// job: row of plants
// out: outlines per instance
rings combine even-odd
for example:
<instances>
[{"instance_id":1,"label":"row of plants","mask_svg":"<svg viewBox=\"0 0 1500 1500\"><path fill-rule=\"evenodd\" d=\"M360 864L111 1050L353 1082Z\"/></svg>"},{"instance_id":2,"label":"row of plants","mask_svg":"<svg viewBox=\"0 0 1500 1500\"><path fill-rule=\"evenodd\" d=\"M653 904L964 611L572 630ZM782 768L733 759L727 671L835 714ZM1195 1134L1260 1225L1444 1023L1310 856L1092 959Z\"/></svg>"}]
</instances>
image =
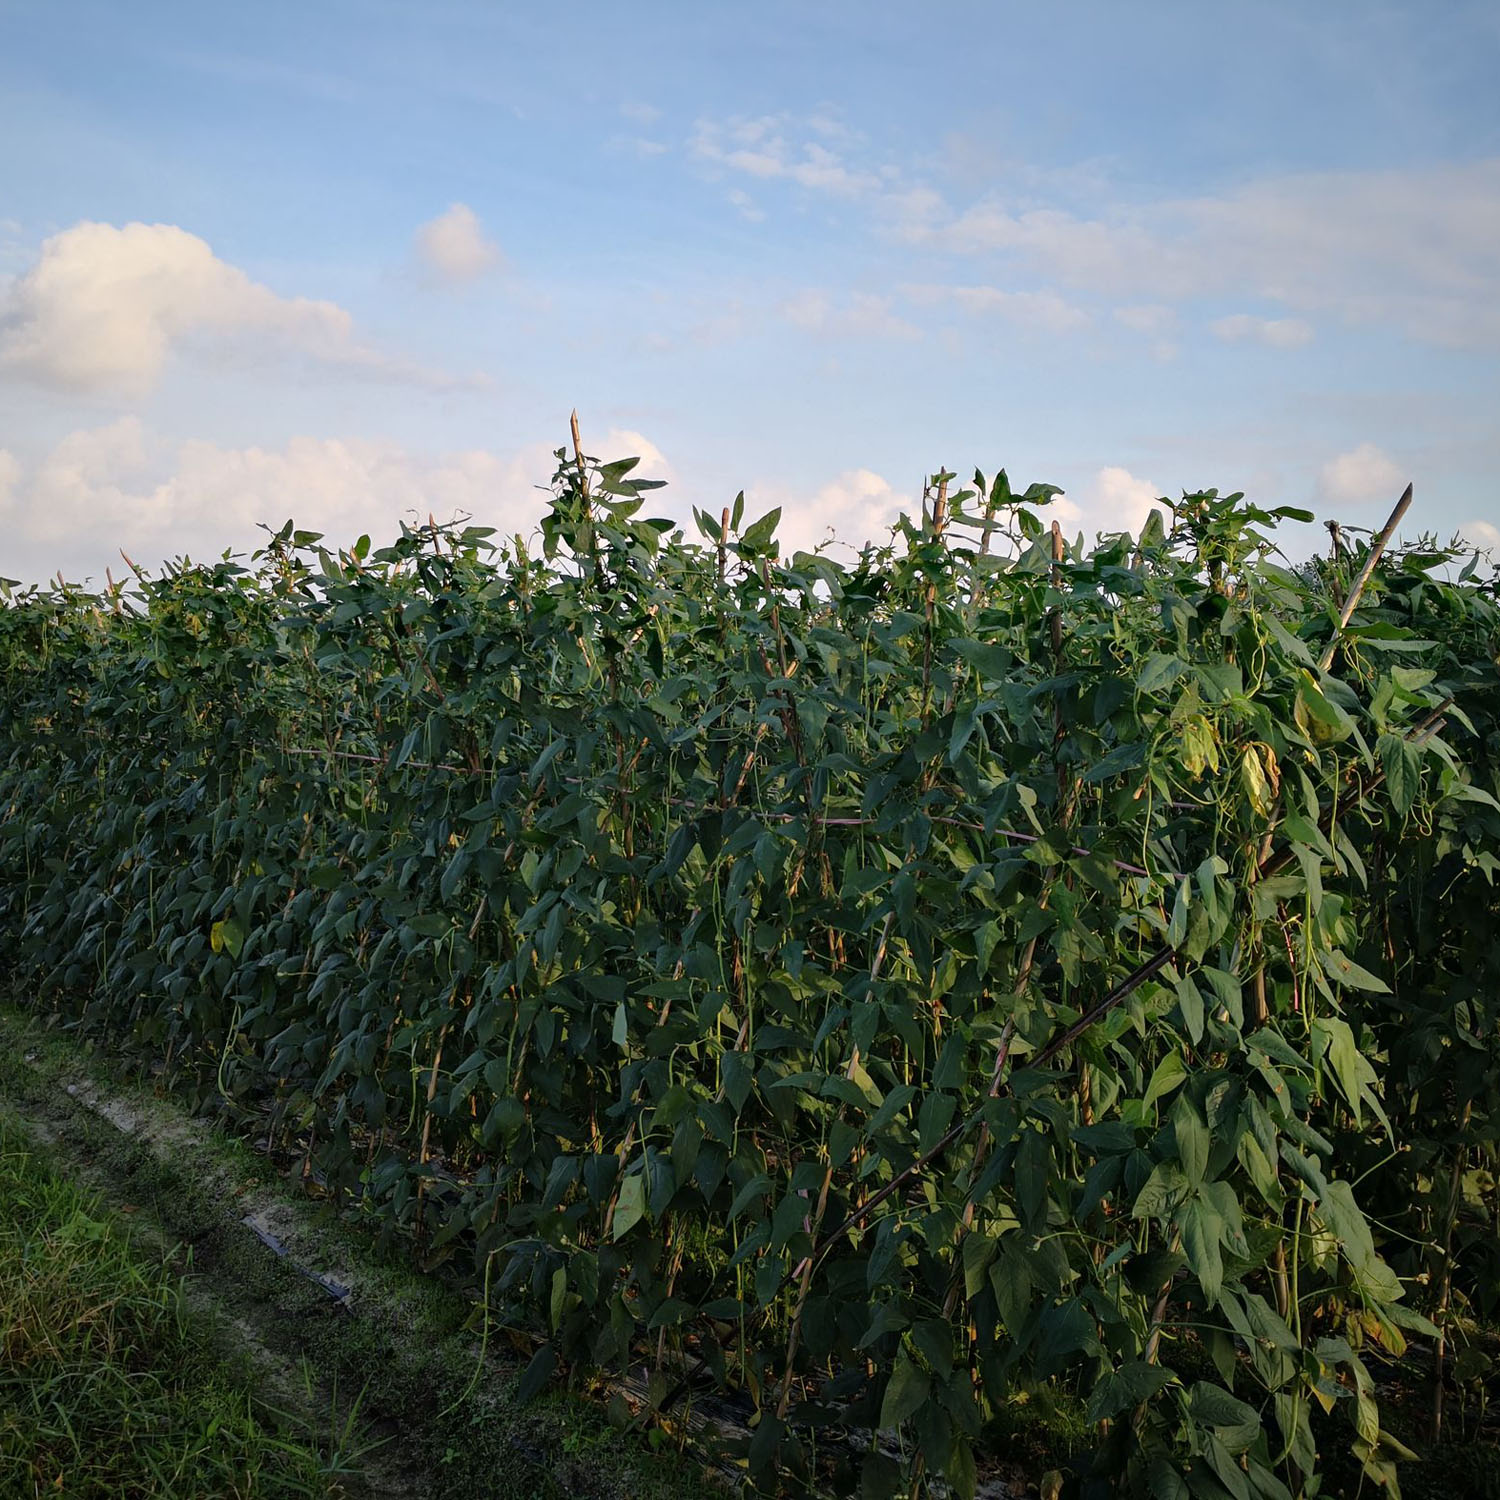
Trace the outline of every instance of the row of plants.
<instances>
[{"instance_id":1,"label":"row of plants","mask_svg":"<svg viewBox=\"0 0 1500 1500\"><path fill-rule=\"evenodd\" d=\"M1494 1314L1500 1268L1496 1171L1500 632L1495 573L1430 543L1386 549L1344 531L1331 557L1294 568L1275 561L1274 523L1298 514L1207 491L1162 507L1140 535L1071 541L1044 521L1055 489L940 473L886 546L781 555L771 516L693 513L701 541L650 518L632 466L559 450L552 509L531 543L463 524L405 527L391 546L336 549L287 523L250 562L183 563L106 588L11 589L0 617L0 921L9 981L31 1006L159 1062L178 1085L294 1155L353 1212L471 1283L487 1314L535 1337L526 1386L650 1365L646 1419L668 1426L709 1386L744 1403L748 1475L762 1489L970 1494L1015 1402L1053 1391L1076 1395L1098 1442L1069 1482L1076 1490L1243 1500L1318 1494L1328 1458L1344 1452L1392 1495L1404 1449L1381 1422L1379 1370L1416 1339L1443 1382L1464 1317Z\"/></svg>"}]
</instances>

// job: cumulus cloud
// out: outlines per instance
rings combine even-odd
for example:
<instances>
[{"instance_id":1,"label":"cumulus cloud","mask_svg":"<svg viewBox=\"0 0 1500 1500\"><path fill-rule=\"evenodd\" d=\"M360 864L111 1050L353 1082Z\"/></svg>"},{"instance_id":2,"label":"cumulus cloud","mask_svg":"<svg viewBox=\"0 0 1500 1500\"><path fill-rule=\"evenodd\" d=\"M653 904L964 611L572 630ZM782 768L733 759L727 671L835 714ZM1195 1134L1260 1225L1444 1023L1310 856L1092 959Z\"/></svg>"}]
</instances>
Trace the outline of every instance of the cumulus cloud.
<instances>
[{"instance_id":1,"label":"cumulus cloud","mask_svg":"<svg viewBox=\"0 0 1500 1500\"><path fill-rule=\"evenodd\" d=\"M1125 531L1138 535L1154 509L1163 511L1163 521L1171 528L1171 512L1163 503L1157 486L1119 466L1107 466L1098 470L1088 485L1079 494L1057 496L1050 510L1065 526L1089 536L1096 532L1113 533Z\"/></svg>"},{"instance_id":2,"label":"cumulus cloud","mask_svg":"<svg viewBox=\"0 0 1500 1500\"><path fill-rule=\"evenodd\" d=\"M1291 349L1305 346L1313 338L1313 330L1306 322L1295 318L1270 319L1246 314L1236 314L1219 319L1210 324L1210 332L1225 342L1252 342L1279 349Z\"/></svg>"},{"instance_id":3,"label":"cumulus cloud","mask_svg":"<svg viewBox=\"0 0 1500 1500\"><path fill-rule=\"evenodd\" d=\"M347 544L366 531L377 539L394 536L402 519L467 514L507 535L530 532L545 511L554 463L553 445L542 442L504 453L480 448L425 454L388 441L300 436L280 446L227 447L201 440L171 442L131 417L68 435L28 471L0 450L0 519L13 543L8 567L26 567L35 579L63 570L98 577L122 548L142 563L185 553L200 560L230 550L247 553L265 541L259 524L279 525L291 515L301 528L324 532L334 544ZM598 444L601 457L640 456L639 476L671 479L672 469L658 447L641 433L612 428Z\"/></svg>"},{"instance_id":4,"label":"cumulus cloud","mask_svg":"<svg viewBox=\"0 0 1500 1500\"><path fill-rule=\"evenodd\" d=\"M885 543L902 512L917 518L922 504L918 492L899 490L878 472L863 468L844 471L817 488L796 488L785 485L746 486L748 519L779 505L783 512L776 532L784 556L831 542L838 544L837 557L868 542ZM1169 530L1173 517L1154 484L1119 466L1102 467L1076 494L1060 494L1038 512L1046 522L1056 517L1066 533L1139 533L1153 509L1159 509Z\"/></svg>"},{"instance_id":5,"label":"cumulus cloud","mask_svg":"<svg viewBox=\"0 0 1500 1500\"><path fill-rule=\"evenodd\" d=\"M898 492L882 475L864 468L844 471L816 489L801 490L779 485L747 486L747 521L779 505L783 512L776 532L784 557L833 541L856 550L867 542L884 543L902 511L914 512L918 503L916 497Z\"/></svg>"},{"instance_id":6,"label":"cumulus cloud","mask_svg":"<svg viewBox=\"0 0 1500 1500\"><path fill-rule=\"evenodd\" d=\"M1404 481L1403 471L1394 459L1373 443L1365 442L1348 452L1339 455L1323 465L1319 477L1319 491L1324 499L1334 503L1356 504L1381 499L1393 500L1400 492Z\"/></svg>"},{"instance_id":7,"label":"cumulus cloud","mask_svg":"<svg viewBox=\"0 0 1500 1500\"><path fill-rule=\"evenodd\" d=\"M415 237L415 250L420 263L426 271L445 283L459 285L471 282L501 263L499 247L484 232L482 224L472 208L461 202L455 202L441 214L420 226Z\"/></svg>"},{"instance_id":8,"label":"cumulus cloud","mask_svg":"<svg viewBox=\"0 0 1500 1500\"><path fill-rule=\"evenodd\" d=\"M443 387L465 382L408 366L358 342L349 312L332 302L278 294L216 256L206 241L174 225L131 223L121 227L85 221L46 240L34 264L0 290L0 373L9 372L65 392L141 396L156 383L171 353L186 346L208 353L215 339L234 341L239 350L288 353L369 375Z\"/></svg>"},{"instance_id":9,"label":"cumulus cloud","mask_svg":"<svg viewBox=\"0 0 1500 1500\"><path fill-rule=\"evenodd\" d=\"M1472 519L1462 523L1458 529L1461 536L1468 545L1478 550L1500 551L1500 528L1488 521L1477 519Z\"/></svg>"},{"instance_id":10,"label":"cumulus cloud","mask_svg":"<svg viewBox=\"0 0 1500 1500\"><path fill-rule=\"evenodd\" d=\"M629 478L662 481L673 487L679 482L677 472L660 448L648 437L636 430L612 427L606 433L601 444L587 443L585 450L606 462L628 457L635 457L640 461L630 473Z\"/></svg>"},{"instance_id":11,"label":"cumulus cloud","mask_svg":"<svg viewBox=\"0 0 1500 1500\"><path fill-rule=\"evenodd\" d=\"M998 316L1018 325L1055 333L1072 332L1088 326L1091 320L1088 313L1052 291L1011 291L987 285L950 285L918 284L904 287L902 292L912 302L925 306L951 304L970 314Z\"/></svg>"}]
</instances>

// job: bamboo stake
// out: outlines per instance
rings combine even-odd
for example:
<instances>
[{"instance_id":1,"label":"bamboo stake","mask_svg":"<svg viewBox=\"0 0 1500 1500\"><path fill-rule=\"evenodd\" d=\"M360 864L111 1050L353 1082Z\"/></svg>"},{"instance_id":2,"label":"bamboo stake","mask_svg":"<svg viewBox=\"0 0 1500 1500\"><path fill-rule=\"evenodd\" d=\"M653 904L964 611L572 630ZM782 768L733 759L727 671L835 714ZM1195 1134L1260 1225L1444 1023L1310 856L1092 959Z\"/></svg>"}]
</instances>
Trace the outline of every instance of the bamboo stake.
<instances>
[{"instance_id":1,"label":"bamboo stake","mask_svg":"<svg viewBox=\"0 0 1500 1500\"><path fill-rule=\"evenodd\" d=\"M570 416L570 429L583 506L584 533L596 578L602 581L603 573L595 540L591 493L586 462L582 449L578 414L575 407Z\"/></svg>"},{"instance_id":2,"label":"bamboo stake","mask_svg":"<svg viewBox=\"0 0 1500 1500\"><path fill-rule=\"evenodd\" d=\"M1408 484L1385 525L1375 538L1364 563L1351 588L1342 608L1337 628L1319 660L1319 672L1326 672L1331 664L1343 632L1347 626L1363 592L1395 530L1411 504L1413 493L1412 485Z\"/></svg>"}]
</instances>

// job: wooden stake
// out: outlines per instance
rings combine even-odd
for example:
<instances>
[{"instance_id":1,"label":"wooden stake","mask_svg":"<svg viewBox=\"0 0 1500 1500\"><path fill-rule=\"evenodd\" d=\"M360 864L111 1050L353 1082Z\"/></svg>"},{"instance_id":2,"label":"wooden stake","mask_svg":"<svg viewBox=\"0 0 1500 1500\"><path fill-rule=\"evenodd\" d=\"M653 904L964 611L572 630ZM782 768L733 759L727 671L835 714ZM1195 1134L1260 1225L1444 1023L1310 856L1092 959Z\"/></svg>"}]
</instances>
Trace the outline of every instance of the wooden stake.
<instances>
[{"instance_id":1,"label":"wooden stake","mask_svg":"<svg viewBox=\"0 0 1500 1500\"><path fill-rule=\"evenodd\" d=\"M575 407L570 416L570 429L583 506L584 535L596 579L602 581L603 572L595 540L592 512L592 500L586 461L582 451L578 413Z\"/></svg>"},{"instance_id":2,"label":"wooden stake","mask_svg":"<svg viewBox=\"0 0 1500 1500\"><path fill-rule=\"evenodd\" d=\"M1394 532L1410 505L1413 497L1413 486L1409 483L1385 525L1373 541L1370 550L1342 608L1337 629L1318 662L1320 672L1327 671L1332 662L1342 635L1371 576Z\"/></svg>"},{"instance_id":3,"label":"wooden stake","mask_svg":"<svg viewBox=\"0 0 1500 1500\"><path fill-rule=\"evenodd\" d=\"M571 412L570 423L571 435L576 465L579 473L581 491L586 502L590 500L590 492L586 466L581 447L580 427L578 414L576 408Z\"/></svg>"}]
</instances>

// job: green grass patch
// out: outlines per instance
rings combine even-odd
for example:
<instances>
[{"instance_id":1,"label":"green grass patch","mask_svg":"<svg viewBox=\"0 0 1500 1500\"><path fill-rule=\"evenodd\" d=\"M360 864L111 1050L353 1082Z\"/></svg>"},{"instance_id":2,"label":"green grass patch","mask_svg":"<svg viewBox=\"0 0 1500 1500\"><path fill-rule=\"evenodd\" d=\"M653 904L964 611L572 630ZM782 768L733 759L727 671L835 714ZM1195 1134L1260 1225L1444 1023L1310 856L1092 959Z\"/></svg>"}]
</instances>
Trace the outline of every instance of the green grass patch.
<instances>
[{"instance_id":1,"label":"green grass patch","mask_svg":"<svg viewBox=\"0 0 1500 1500\"><path fill-rule=\"evenodd\" d=\"M333 1496L342 1492L318 1451L287 1433L257 1401L243 1373L224 1361L194 1324L180 1273L133 1242L124 1224L94 1196L60 1176L33 1152L15 1125L0 1115L0 1329L4 1329L0 1377L0 1495L132 1498Z\"/></svg>"},{"instance_id":2,"label":"green grass patch","mask_svg":"<svg viewBox=\"0 0 1500 1500\"><path fill-rule=\"evenodd\" d=\"M274 1163L239 1139L180 1112L181 1101L142 1085L126 1053L102 1051L0 1003L0 1111L38 1134L55 1169L102 1194L102 1202L138 1209L128 1220L132 1236L181 1245L191 1257L194 1310L208 1304L211 1322L254 1340L264 1358L322 1393L307 1400L282 1377L269 1399L274 1406L296 1405L319 1449L356 1455L363 1473L345 1479L349 1492L491 1500L699 1500L720 1488L696 1460L677 1451L662 1430L646 1435L614 1430L601 1402L569 1391L553 1390L524 1406L515 1400L515 1383L524 1362L495 1328L485 1367L477 1368L482 1322L473 1302L435 1276L419 1273L397 1247L380 1248L358 1223L341 1222L326 1203L317 1208L281 1181ZM280 1186L334 1260L360 1284L360 1315L342 1314L318 1286L266 1249L239 1221L244 1191L274 1195ZM97 1092L165 1128L172 1145L152 1144L148 1133L124 1132L84 1101ZM12 1498L0 1473L0 1500Z\"/></svg>"}]
</instances>

